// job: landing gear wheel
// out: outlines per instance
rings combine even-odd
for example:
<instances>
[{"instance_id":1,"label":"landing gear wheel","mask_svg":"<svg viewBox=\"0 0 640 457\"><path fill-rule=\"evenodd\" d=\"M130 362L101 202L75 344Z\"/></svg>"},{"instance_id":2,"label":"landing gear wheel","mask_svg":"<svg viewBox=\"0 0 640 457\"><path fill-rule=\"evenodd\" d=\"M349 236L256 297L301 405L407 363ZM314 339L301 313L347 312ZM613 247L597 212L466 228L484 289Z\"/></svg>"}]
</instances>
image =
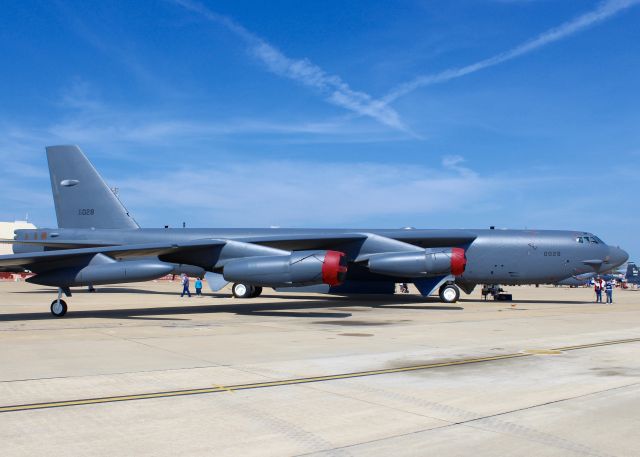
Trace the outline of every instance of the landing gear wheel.
<instances>
[{"instance_id":1,"label":"landing gear wheel","mask_svg":"<svg viewBox=\"0 0 640 457\"><path fill-rule=\"evenodd\" d=\"M259 286L254 286L253 288L254 290L251 296L251 298L255 298L261 295L263 288Z\"/></svg>"},{"instance_id":2,"label":"landing gear wheel","mask_svg":"<svg viewBox=\"0 0 640 457\"><path fill-rule=\"evenodd\" d=\"M446 284L441 287L439 293L440 300L444 303L453 303L457 302L460 296L460 291L458 287L453 284Z\"/></svg>"},{"instance_id":3,"label":"landing gear wheel","mask_svg":"<svg viewBox=\"0 0 640 457\"><path fill-rule=\"evenodd\" d=\"M54 300L51 304L51 313L56 317L62 317L66 314L67 310L67 305L65 301L63 300Z\"/></svg>"},{"instance_id":4,"label":"landing gear wheel","mask_svg":"<svg viewBox=\"0 0 640 457\"><path fill-rule=\"evenodd\" d=\"M241 283L235 283L232 287L232 293L235 298L252 298L255 288L252 286Z\"/></svg>"}]
</instances>

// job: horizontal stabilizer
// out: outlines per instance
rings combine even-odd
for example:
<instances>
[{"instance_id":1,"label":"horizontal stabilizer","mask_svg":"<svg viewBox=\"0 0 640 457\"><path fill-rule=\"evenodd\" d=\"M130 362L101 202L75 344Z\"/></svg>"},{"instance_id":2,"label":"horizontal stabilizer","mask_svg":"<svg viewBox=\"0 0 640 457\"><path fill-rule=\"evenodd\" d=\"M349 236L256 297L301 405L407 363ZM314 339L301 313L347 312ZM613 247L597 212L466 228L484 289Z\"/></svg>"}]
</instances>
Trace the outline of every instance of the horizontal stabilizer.
<instances>
[{"instance_id":1,"label":"horizontal stabilizer","mask_svg":"<svg viewBox=\"0 0 640 457\"><path fill-rule=\"evenodd\" d=\"M118 243L97 240L74 240L70 239L58 240L49 239L45 240L31 240L9 239L0 239L0 244L25 245L44 247L48 247L58 249L87 248L85 247L116 246Z\"/></svg>"},{"instance_id":2,"label":"horizontal stabilizer","mask_svg":"<svg viewBox=\"0 0 640 457\"><path fill-rule=\"evenodd\" d=\"M58 267L62 264L70 264L75 262L79 259L98 254L103 254L110 257L119 258L146 256L158 256L186 251L198 248L216 247L225 245L226 241L216 240L195 240L176 244L156 243L137 244L120 246L98 247L35 252L0 256L0 271L12 271L18 266L35 272Z\"/></svg>"}]
</instances>

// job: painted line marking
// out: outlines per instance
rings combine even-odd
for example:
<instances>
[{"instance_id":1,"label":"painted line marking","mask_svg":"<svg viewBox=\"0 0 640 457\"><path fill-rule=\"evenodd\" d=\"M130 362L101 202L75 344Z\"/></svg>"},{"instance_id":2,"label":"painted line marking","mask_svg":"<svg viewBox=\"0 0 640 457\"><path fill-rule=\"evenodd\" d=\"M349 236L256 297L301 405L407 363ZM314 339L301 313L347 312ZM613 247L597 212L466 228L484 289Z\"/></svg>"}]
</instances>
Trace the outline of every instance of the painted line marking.
<instances>
[{"instance_id":1,"label":"painted line marking","mask_svg":"<svg viewBox=\"0 0 640 457\"><path fill-rule=\"evenodd\" d=\"M220 385L214 384L212 385L218 389L226 391L230 393L235 393L233 389Z\"/></svg>"},{"instance_id":2,"label":"painted line marking","mask_svg":"<svg viewBox=\"0 0 640 457\"><path fill-rule=\"evenodd\" d=\"M524 353L534 355L558 355L562 354L562 351L550 349L530 349L523 351Z\"/></svg>"},{"instance_id":3,"label":"painted line marking","mask_svg":"<svg viewBox=\"0 0 640 457\"><path fill-rule=\"evenodd\" d=\"M0 406L0 413L56 408L72 406L109 403L139 400L175 397L226 392L236 393L234 391L293 385L380 375L424 370L445 367L455 366L518 358L529 357L536 355L533 351L443 362L394 368L346 373L330 375L261 382L226 386L216 385L212 387L128 395L102 397L62 401L28 404L4 406ZM605 346L640 342L640 338L634 338L548 349L544 351L559 351L563 352Z\"/></svg>"}]
</instances>

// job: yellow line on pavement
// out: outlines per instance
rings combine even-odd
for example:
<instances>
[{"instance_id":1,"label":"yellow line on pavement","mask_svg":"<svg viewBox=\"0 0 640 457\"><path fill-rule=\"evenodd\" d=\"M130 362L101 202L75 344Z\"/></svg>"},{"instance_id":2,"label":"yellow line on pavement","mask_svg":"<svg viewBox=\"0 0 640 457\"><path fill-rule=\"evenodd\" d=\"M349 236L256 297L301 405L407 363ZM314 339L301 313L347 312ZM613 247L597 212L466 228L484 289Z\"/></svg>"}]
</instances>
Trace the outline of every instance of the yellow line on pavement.
<instances>
[{"instance_id":1,"label":"yellow line on pavement","mask_svg":"<svg viewBox=\"0 0 640 457\"><path fill-rule=\"evenodd\" d=\"M220 385L214 384L213 383L214 387L215 387L221 390L222 390L226 391L230 393L235 393L231 388Z\"/></svg>"},{"instance_id":2,"label":"yellow line on pavement","mask_svg":"<svg viewBox=\"0 0 640 457\"><path fill-rule=\"evenodd\" d=\"M591 348L595 347L613 345L624 344L629 343L640 342L640 338L630 338L632 339L614 340L587 344L572 346L553 348L553 350L563 351L567 351L583 349Z\"/></svg>"},{"instance_id":3,"label":"yellow line on pavement","mask_svg":"<svg viewBox=\"0 0 640 457\"><path fill-rule=\"evenodd\" d=\"M176 397L192 395L218 393L226 391L232 393L238 390L245 390L302 384L388 374L408 372L447 367L534 356L536 352L522 352L520 353L505 354L478 358L464 359L434 363L393 368L310 377L261 382L226 386L216 385L212 387L150 393L71 400L6 406L0 406L0 413L34 410L74 406L120 402L138 400ZM640 342L640 338L609 341L549 349L549 351L569 351L611 345Z\"/></svg>"}]
</instances>

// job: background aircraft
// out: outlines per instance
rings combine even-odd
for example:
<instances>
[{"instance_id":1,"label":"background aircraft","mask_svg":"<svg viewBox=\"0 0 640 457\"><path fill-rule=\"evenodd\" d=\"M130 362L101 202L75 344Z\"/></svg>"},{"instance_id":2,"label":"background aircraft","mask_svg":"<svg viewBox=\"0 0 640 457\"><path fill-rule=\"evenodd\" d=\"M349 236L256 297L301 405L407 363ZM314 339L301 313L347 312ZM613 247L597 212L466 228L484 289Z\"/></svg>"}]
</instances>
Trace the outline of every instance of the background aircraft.
<instances>
[{"instance_id":1,"label":"background aircraft","mask_svg":"<svg viewBox=\"0 0 640 457\"><path fill-rule=\"evenodd\" d=\"M640 285L640 270L637 265L633 262L629 262L627 266L626 276L625 276L627 283L632 284Z\"/></svg>"},{"instance_id":2,"label":"background aircraft","mask_svg":"<svg viewBox=\"0 0 640 457\"><path fill-rule=\"evenodd\" d=\"M58 227L15 231L14 255L0 256L0 270L29 270L36 274L27 281L59 288L58 298L51 303L51 312L56 316L63 316L68 308L61 295L71 296L70 287L130 282L154 279L173 272L205 273L212 290L218 290L232 281L234 296L245 298L259 295L263 287L285 288L315 286L313 290L339 294L358 293L393 293L397 282L412 282L425 297L436 291L443 302L450 303L459 300L460 288L469 294L477 284L528 284L551 283L582 273L608 271L624 263L629 256L622 249L607 245L589 232L525 230L317 229L144 229L139 226L77 146L55 146L46 148Z\"/></svg>"}]
</instances>

